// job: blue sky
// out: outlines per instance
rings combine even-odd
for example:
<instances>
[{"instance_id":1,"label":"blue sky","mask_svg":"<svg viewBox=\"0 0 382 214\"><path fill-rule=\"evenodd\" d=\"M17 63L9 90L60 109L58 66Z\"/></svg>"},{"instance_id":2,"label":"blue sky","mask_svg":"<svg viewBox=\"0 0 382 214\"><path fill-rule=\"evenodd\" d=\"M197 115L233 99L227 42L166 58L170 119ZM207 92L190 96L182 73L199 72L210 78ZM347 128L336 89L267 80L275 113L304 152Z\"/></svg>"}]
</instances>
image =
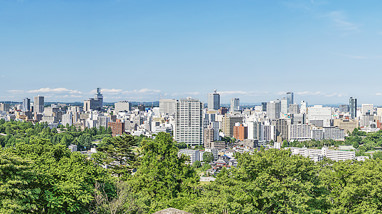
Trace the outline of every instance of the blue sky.
<instances>
[{"instance_id":1,"label":"blue sky","mask_svg":"<svg viewBox=\"0 0 382 214\"><path fill-rule=\"evenodd\" d=\"M208 92L216 88L221 94L223 103L227 103L233 97L239 97L243 103L255 103L281 98L286 91L294 91L296 101L305 100L309 103L321 103L325 104L346 103L351 95L357 97L360 103L382 104L382 12L382 0L359 1L343 0L332 1L304 0L265 1L261 0L195 0L191 1L163 0L0 0L0 100L21 101L23 97L32 97L38 94L46 96L46 101L80 101L92 96L96 87L102 87L106 102L122 100L153 101L162 98L181 98L191 96L206 102Z\"/></svg>"}]
</instances>

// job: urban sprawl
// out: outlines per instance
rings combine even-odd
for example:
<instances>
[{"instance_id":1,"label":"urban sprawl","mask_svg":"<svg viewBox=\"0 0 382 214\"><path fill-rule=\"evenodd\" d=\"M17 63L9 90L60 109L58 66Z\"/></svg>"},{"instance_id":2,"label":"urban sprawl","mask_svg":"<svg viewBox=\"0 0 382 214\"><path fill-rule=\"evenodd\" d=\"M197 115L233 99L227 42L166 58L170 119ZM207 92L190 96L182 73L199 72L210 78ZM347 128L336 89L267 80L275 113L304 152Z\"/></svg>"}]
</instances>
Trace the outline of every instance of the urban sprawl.
<instances>
[{"instance_id":1,"label":"urban sprawl","mask_svg":"<svg viewBox=\"0 0 382 214\"><path fill-rule=\"evenodd\" d=\"M293 155L299 154L317 161L327 158L337 161L351 159L364 160L370 156L356 155L357 149L350 145L335 146L331 145L324 145L320 148L294 147L298 142L331 140L335 141L342 141L356 129L367 133L379 131L381 126L382 108L376 108L371 104L363 104L358 106L356 98L350 97L349 104L330 107L319 105L309 106L307 102L295 103L293 92L288 92L276 100L261 103L261 105L245 108L241 108L239 98L232 98L229 107L222 107L220 103L220 95L216 90L208 95L208 102L206 106L198 99L188 98L176 100L172 99L159 99L159 107L139 105L133 107L130 101L121 101L109 106L104 105L101 89L98 88L95 97L84 101L83 105L57 104L45 105L43 96L36 96L31 104L31 99L25 98L21 104L12 104L4 102L0 104L0 117L6 121L15 120L47 123L50 128L56 128L60 126L74 126L79 129L104 127L111 129L113 136L128 134L153 138L160 132L170 133L176 142L185 145L178 153L189 155L191 164L197 161L203 161L203 153L208 152L213 153L213 161L209 173L214 174L222 167L236 166L237 162L234 157L235 152L253 152L271 148L280 149L291 149ZM96 153L96 148L87 148L83 153ZM74 144L68 147L73 151L78 150Z\"/></svg>"}]
</instances>

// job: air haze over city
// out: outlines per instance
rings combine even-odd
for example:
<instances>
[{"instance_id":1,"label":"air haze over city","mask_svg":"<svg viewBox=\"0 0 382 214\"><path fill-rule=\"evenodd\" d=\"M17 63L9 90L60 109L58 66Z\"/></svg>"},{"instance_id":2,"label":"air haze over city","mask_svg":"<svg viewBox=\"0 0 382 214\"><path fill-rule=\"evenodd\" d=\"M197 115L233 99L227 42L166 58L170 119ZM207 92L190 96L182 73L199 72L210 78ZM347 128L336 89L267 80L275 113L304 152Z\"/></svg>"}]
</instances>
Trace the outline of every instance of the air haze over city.
<instances>
[{"instance_id":1,"label":"air haze over city","mask_svg":"<svg viewBox=\"0 0 382 214\"><path fill-rule=\"evenodd\" d=\"M379 45L382 40L380 1L370 1L366 4L360 1L322 1L318 0L262 1L136 1L126 0L104 1L38 1L22 0L18 1L0 1L0 25L1 31L0 48L0 100L21 102L23 98L43 95L46 101L81 102L94 94L96 87L101 87L105 102L114 102L122 100L139 101L158 101L162 98L178 98L193 97L207 103L207 94L218 88L222 102L229 105L231 98L238 97L242 103L258 103L282 98L286 92L293 91L297 102L304 100L311 104L346 104L350 96L358 98L359 102L381 105L382 90L380 86L382 57Z\"/></svg>"}]
</instances>

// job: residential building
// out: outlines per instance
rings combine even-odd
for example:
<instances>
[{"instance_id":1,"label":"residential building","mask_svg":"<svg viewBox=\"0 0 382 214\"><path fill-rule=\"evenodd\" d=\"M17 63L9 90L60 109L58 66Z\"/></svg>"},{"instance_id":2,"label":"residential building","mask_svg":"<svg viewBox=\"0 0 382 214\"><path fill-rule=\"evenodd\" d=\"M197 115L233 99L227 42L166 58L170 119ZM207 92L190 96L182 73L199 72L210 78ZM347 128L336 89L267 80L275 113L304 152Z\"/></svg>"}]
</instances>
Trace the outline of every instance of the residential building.
<instances>
[{"instance_id":1,"label":"residential building","mask_svg":"<svg viewBox=\"0 0 382 214\"><path fill-rule=\"evenodd\" d=\"M244 124L239 124L239 125L234 126L233 133L234 138L238 140L243 141L248 138L248 127L242 125Z\"/></svg>"},{"instance_id":2,"label":"residential building","mask_svg":"<svg viewBox=\"0 0 382 214\"><path fill-rule=\"evenodd\" d=\"M222 130L225 136L229 137L233 137L233 127L234 127L236 123L241 123L243 122L243 118L242 116L226 115L223 117L222 124Z\"/></svg>"},{"instance_id":3,"label":"residential building","mask_svg":"<svg viewBox=\"0 0 382 214\"><path fill-rule=\"evenodd\" d=\"M113 137L117 136L122 135L125 133L125 123L123 122L120 121L122 120L117 119L116 122L109 122L108 125L111 129L112 131L112 135Z\"/></svg>"},{"instance_id":4,"label":"residential building","mask_svg":"<svg viewBox=\"0 0 382 214\"><path fill-rule=\"evenodd\" d=\"M203 107L202 103L198 100L190 98L186 98L188 99L183 99L176 102L175 124L175 128L174 137L177 142L181 142L185 143L189 145L201 145L203 141L203 135L202 112L202 107Z\"/></svg>"}]
</instances>

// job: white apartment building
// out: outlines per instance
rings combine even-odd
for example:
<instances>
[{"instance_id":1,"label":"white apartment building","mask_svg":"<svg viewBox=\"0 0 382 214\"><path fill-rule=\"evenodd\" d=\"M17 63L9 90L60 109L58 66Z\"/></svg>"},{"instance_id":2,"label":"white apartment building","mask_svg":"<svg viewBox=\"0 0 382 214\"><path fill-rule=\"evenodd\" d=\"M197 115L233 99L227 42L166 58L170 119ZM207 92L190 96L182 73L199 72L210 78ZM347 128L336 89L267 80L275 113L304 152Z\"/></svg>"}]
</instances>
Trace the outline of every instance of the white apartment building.
<instances>
[{"instance_id":1,"label":"white apartment building","mask_svg":"<svg viewBox=\"0 0 382 214\"><path fill-rule=\"evenodd\" d=\"M189 98L177 101L176 102L175 125L175 129L174 136L175 140L180 143L181 142L185 143L189 145L202 145L203 141L203 135L202 112L202 104L199 100Z\"/></svg>"}]
</instances>

